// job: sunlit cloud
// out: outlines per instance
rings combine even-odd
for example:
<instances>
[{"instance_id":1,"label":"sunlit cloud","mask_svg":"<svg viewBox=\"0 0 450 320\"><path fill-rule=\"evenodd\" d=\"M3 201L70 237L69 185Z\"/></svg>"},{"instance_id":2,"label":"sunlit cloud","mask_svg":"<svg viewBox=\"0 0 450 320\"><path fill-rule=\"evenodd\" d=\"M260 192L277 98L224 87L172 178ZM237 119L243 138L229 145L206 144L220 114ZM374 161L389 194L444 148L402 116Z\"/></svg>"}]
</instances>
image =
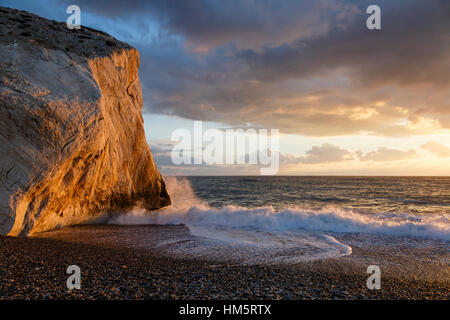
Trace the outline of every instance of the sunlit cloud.
<instances>
[{"instance_id":1,"label":"sunlit cloud","mask_svg":"<svg viewBox=\"0 0 450 320\"><path fill-rule=\"evenodd\" d=\"M317 164L326 163L337 162L354 159L353 153L338 146L329 143L325 143L320 146L314 146L309 150L302 156L297 156L286 154L281 154L281 164Z\"/></svg>"},{"instance_id":2,"label":"sunlit cloud","mask_svg":"<svg viewBox=\"0 0 450 320\"><path fill-rule=\"evenodd\" d=\"M412 149L405 151L387 148L385 147L379 147L376 151L372 151L368 153L364 154L357 152L361 161L392 161L405 160L413 158L417 156L417 152Z\"/></svg>"},{"instance_id":3,"label":"sunlit cloud","mask_svg":"<svg viewBox=\"0 0 450 320\"><path fill-rule=\"evenodd\" d=\"M421 159L421 155L414 149L403 150L384 147L379 147L374 150L365 153L359 150L354 151L346 149L334 144L326 143L321 145L313 146L302 154L295 154L283 152L280 153L280 174L287 173L305 172L305 170L323 170L324 168L340 170L340 172L350 172L353 170L364 170L364 168L374 172L386 169L401 172L399 164L404 164L407 160L411 168L422 166L421 162L413 162ZM151 149L156 161L164 173L169 174L218 174L219 172L223 174L257 174L259 166L247 164L243 165L189 165L185 164L179 165L174 165L170 156L171 151L176 142L170 141L150 141ZM441 152L446 151L450 151L450 148L444 150L442 145L427 144L427 147L439 148ZM438 157L446 154L440 153Z\"/></svg>"},{"instance_id":4,"label":"sunlit cloud","mask_svg":"<svg viewBox=\"0 0 450 320\"><path fill-rule=\"evenodd\" d=\"M450 147L442 144L435 141L429 141L421 146L421 148L429 151L430 152L434 155L440 158L445 158L450 157Z\"/></svg>"}]
</instances>

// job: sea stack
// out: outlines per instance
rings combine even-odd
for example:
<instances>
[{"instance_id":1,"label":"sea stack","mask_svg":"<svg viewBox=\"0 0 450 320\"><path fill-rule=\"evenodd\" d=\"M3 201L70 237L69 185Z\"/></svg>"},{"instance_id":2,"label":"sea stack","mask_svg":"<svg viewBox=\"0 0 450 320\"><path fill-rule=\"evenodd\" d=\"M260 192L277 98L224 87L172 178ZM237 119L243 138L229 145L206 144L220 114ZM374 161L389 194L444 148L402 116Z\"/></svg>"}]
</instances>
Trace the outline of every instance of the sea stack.
<instances>
[{"instance_id":1,"label":"sea stack","mask_svg":"<svg viewBox=\"0 0 450 320\"><path fill-rule=\"evenodd\" d=\"M137 50L102 32L85 27L69 30L65 23L50 21L24 11L0 7L0 234L26 235L68 225L101 221L111 215L137 206L153 210L169 205L170 199L163 180L153 160L144 132L142 113L143 101L138 73L139 63L139 54Z\"/></svg>"}]
</instances>

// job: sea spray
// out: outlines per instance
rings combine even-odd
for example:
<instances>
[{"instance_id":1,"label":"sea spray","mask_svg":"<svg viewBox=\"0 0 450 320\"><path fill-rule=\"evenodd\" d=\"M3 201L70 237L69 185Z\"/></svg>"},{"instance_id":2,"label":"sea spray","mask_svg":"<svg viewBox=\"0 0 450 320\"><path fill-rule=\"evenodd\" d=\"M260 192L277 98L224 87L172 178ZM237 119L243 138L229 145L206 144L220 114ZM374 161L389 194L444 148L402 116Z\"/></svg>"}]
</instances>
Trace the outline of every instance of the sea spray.
<instances>
[{"instance_id":1,"label":"sea spray","mask_svg":"<svg viewBox=\"0 0 450 320\"><path fill-rule=\"evenodd\" d=\"M218 208L209 206L206 202L196 197L188 179L171 177L167 181L167 186L173 202L172 206L153 212L149 212L138 208L113 219L110 223L126 225L146 224L169 225L184 225L188 227L193 238L177 238L159 245L160 249L171 255L186 258L227 261L243 264L258 264L295 263L320 259L341 257L351 254L352 247L336 239L337 235L350 233L380 235L388 235L436 239L450 241L449 219L448 215L413 216L408 214L366 214L334 207L327 207L320 210L308 210L300 208L288 208L277 210L270 206L255 208L248 208L230 205Z\"/></svg>"},{"instance_id":2,"label":"sea spray","mask_svg":"<svg viewBox=\"0 0 450 320\"><path fill-rule=\"evenodd\" d=\"M446 214L437 215L435 214L416 216L406 213L391 214L387 213L367 214L331 206L318 210L303 209L295 207L277 210L270 206L253 208L229 205L219 208L211 207L204 201L197 198L188 180L183 178L169 177L167 181L167 186L173 201L173 205L153 212L148 212L142 209L136 209L115 218L110 223L117 224L184 224L190 227L223 227L277 232L290 231L330 232L341 233L360 233L417 237L450 241L450 215Z\"/></svg>"}]
</instances>

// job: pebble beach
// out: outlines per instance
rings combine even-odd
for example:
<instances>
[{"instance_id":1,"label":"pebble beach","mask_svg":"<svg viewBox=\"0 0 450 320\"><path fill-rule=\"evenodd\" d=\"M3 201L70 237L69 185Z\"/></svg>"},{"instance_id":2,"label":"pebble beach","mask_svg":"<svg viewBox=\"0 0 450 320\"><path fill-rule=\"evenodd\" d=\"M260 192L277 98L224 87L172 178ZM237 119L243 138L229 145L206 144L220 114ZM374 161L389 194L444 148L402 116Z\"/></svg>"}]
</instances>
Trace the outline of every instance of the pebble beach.
<instances>
[{"instance_id":1,"label":"pebble beach","mask_svg":"<svg viewBox=\"0 0 450 320\"><path fill-rule=\"evenodd\" d=\"M353 299L449 299L450 293L447 244L434 244L433 255L442 257L428 262L420 261L409 266L418 272L402 268L408 255L401 256L385 253L382 249L366 250L353 246L352 254L345 257L284 265L250 265L242 266L221 261L208 261L174 258L160 252L158 247L132 248L125 241L104 235L127 232L145 232L156 237L185 230L185 226L130 226L93 225L70 227L25 238L0 236L0 299L127 299L202 299ZM372 259L382 264L382 284L380 290L368 290L366 284L366 264ZM67 290L66 283L68 276L65 271L69 265L78 265L81 270L81 290ZM359 239L353 239L354 244Z\"/></svg>"}]
</instances>

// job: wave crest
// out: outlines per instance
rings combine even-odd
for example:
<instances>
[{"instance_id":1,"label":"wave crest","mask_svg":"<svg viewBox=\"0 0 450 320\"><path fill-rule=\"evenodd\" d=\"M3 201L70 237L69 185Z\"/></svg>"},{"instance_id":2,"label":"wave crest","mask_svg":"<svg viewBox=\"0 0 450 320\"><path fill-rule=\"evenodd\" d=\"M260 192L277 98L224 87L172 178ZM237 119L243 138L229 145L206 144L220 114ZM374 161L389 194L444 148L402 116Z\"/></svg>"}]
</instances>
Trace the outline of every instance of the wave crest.
<instances>
[{"instance_id":1,"label":"wave crest","mask_svg":"<svg viewBox=\"0 0 450 320\"><path fill-rule=\"evenodd\" d=\"M335 207L327 207L320 210L308 210L300 208L287 208L280 210L276 210L272 207L247 208L236 206L227 206L220 208L212 208L196 197L188 180L173 177L166 180L168 189L173 201L173 206L149 213L141 209L137 209L115 218L110 222L116 224L184 224L192 229L202 227L215 227L266 231L275 232L297 231L376 234L417 237L450 241L450 215L446 214L438 215L424 215L420 216L408 214L395 214L389 213L367 214Z\"/></svg>"}]
</instances>

